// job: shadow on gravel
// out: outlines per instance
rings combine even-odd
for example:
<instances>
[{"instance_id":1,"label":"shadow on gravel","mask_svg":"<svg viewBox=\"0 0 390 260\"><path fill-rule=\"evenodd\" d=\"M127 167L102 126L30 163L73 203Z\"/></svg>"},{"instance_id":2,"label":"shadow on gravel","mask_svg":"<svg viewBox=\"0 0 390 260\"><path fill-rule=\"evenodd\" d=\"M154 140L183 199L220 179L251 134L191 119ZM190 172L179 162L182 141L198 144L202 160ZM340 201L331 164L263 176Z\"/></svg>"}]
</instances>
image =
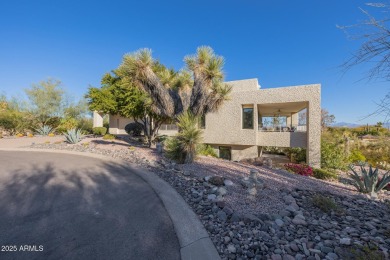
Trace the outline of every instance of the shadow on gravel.
<instances>
[{"instance_id":1,"label":"shadow on gravel","mask_svg":"<svg viewBox=\"0 0 390 260\"><path fill-rule=\"evenodd\" d=\"M17 167L8 172L0 171L0 245L17 245L17 252L0 252L0 259L57 259L61 258L70 259L180 259L180 247L171 220L161 202L154 192L145 182L123 166L94 160L97 165L68 171L65 167L60 169L52 163L31 165L22 169ZM39 250L39 245L43 246L43 252L20 252L21 245L36 245L36 250ZM69 164L75 163L71 159L75 157L69 157Z\"/></svg>"}]
</instances>

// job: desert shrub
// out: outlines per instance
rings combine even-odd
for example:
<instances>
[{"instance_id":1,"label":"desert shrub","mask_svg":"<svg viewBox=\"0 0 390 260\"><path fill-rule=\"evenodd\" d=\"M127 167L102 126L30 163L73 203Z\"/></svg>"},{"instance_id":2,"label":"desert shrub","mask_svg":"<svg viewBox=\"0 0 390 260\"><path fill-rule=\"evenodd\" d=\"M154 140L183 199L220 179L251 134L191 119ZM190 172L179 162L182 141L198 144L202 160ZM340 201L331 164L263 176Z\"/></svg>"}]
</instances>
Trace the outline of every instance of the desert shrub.
<instances>
[{"instance_id":1,"label":"desert shrub","mask_svg":"<svg viewBox=\"0 0 390 260\"><path fill-rule=\"evenodd\" d=\"M116 138L115 135L109 134L105 134L103 137L104 140L114 140Z\"/></svg>"},{"instance_id":2,"label":"desert shrub","mask_svg":"<svg viewBox=\"0 0 390 260\"><path fill-rule=\"evenodd\" d=\"M346 169L347 165L347 158L346 158L344 153L343 148L336 144L328 142L322 141L321 144L321 166L322 168L335 169Z\"/></svg>"},{"instance_id":3,"label":"desert shrub","mask_svg":"<svg viewBox=\"0 0 390 260\"><path fill-rule=\"evenodd\" d=\"M51 133L53 129L49 126L47 125L43 125L45 126L42 126L35 130L38 134L43 136L47 136Z\"/></svg>"},{"instance_id":4,"label":"desert shrub","mask_svg":"<svg viewBox=\"0 0 390 260\"><path fill-rule=\"evenodd\" d=\"M354 245L350 247L346 247L342 249L344 250L340 252L340 255L341 259L345 259L364 260L383 260L387 259L381 251L375 245L371 244L363 246L359 245Z\"/></svg>"},{"instance_id":5,"label":"desert shrub","mask_svg":"<svg viewBox=\"0 0 390 260\"><path fill-rule=\"evenodd\" d=\"M67 142L71 144L75 144L81 141L82 135L81 130L73 128L73 129L68 130L64 135L66 139L66 143Z\"/></svg>"},{"instance_id":6,"label":"desert shrub","mask_svg":"<svg viewBox=\"0 0 390 260\"><path fill-rule=\"evenodd\" d=\"M303 164L299 164L289 163L284 165L286 170L287 170L294 173L305 176L313 176L313 170L309 165Z\"/></svg>"},{"instance_id":7,"label":"desert shrub","mask_svg":"<svg viewBox=\"0 0 390 260\"><path fill-rule=\"evenodd\" d=\"M166 143L164 142L167 140L168 136L166 135L158 135L155 139L156 142Z\"/></svg>"},{"instance_id":8,"label":"desert shrub","mask_svg":"<svg viewBox=\"0 0 390 260\"><path fill-rule=\"evenodd\" d=\"M386 169L382 167L382 166L386 164L390 164L390 139L383 138L375 142L371 142L367 145L365 146L361 146L360 149L362 153L366 158L368 163L377 167L379 167L382 169Z\"/></svg>"},{"instance_id":9,"label":"desert shrub","mask_svg":"<svg viewBox=\"0 0 390 260\"><path fill-rule=\"evenodd\" d=\"M61 119L59 124L57 128L56 127L56 132L59 133L64 133L71 129L77 128L78 124L78 122L77 120L73 118L67 117L68 118L63 118Z\"/></svg>"},{"instance_id":10,"label":"desert shrub","mask_svg":"<svg viewBox=\"0 0 390 260\"><path fill-rule=\"evenodd\" d=\"M280 155L285 155L285 149L280 147L266 146L262 148L264 153Z\"/></svg>"},{"instance_id":11,"label":"desert shrub","mask_svg":"<svg viewBox=\"0 0 390 260\"><path fill-rule=\"evenodd\" d=\"M313 205L318 208L322 211L326 213L330 213L332 211L339 211L340 209L337 203L336 203L334 199L321 195L317 194L313 196L312 201Z\"/></svg>"},{"instance_id":12,"label":"desert shrub","mask_svg":"<svg viewBox=\"0 0 390 260\"><path fill-rule=\"evenodd\" d=\"M0 112L0 127L11 135L15 135L17 133L24 133L26 129L28 129L30 125L30 122L27 117L26 113L21 112L12 110L6 110Z\"/></svg>"},{"instance_id":13,"label":"desert shrub","mask_svg":"<svg viewBox=\"0 0 390 260\"><path fill-rule=\"evenodd\" d=\"M376 197L378 192L385 188L387 188L390 183L390 171L386 172L383 176L379 176L379 170L377 167L374 171L370 164L368 171L364 165L360 167L360 174L355 170L353 166L350 166L351 172L349 175L351 179L353 184L359 192L366 193L370 193L371 196Z\"/></svg>"},{"instance_id":14,"label":"desert shrub","mask_svg":"<svg viewBox=\"0 0 390 260\"><path fill-rule=\"evenodd\" d=\"M192 163L196 156L197 152L197 147L201 140L202 131L197 127L198 119L194 116L188 112L178 115L178 122L177 124L180 130L178 134L174 137L167 140L168 141L166 145L167 154L170 158L175 160L179 163Z\"/></svg>"},{"instance_id":15,"label":"desert shrub","mask_svg":"<svg viewBox=\"0 0 390 260\"><path fill-rule=\"evenodd\" d=\"M185 159L185 155L182 150L180 142L177 136L173 136L175 137L170 137L166 139L164 143L167 157L177 162L183 163Z\"/></svg>"},{"instance_id":16,"label":"desert shrub","mask_svg":"<svg viewBox=\"0 0 390 260\"><path fill-rule=\"evenodd\" d=\"M127 134L135 136L140 136L142 134L143 128L142 124L141 124L137 122L131 122L125 126L125 130Z\"/></svg>"},{"instance_id":17,"label":"desert shrub","mask_svg":"<svg viewBox=\"0 0 390 260\"><path fill-rule=\"evenodd\" d=\"M87 134L90 134L94 132L92 132L93 124L93 119L91 118L82 118L78 120L78 123L77 128L80 129Z\"/></svg>"},{"instance_id":18,"label":"desert shrub","mask_svg":"<svg viewBox=\"0 0 390 260\"><path fill-rule=\"evenodd\" d=\"M328 180L329 179L338 179L338 175L337 174L327 170L323 169L314 168L313 171L313 177L317 178L318 179Z\"/></svg>"},{"instance_id":19,"label":"desert shrub","mask_svg":"<svg viewBox=\"0 0 390 260\"><path fill-rule=\"evenodd\" d=\"M297 147L293 147L295 148L287 148L286 147L285 152L288 157L290 157L290 160L295 163L302 163L306 162L306 149Z\"/></svg>"},{"instance_id":20,"label":"desert shrub","mask_svg":"<svg viewBox=\"0 0 390 260\"><path fill-rule=\"evenodd\" d=\"M206 156L210 156L215 157L217 158L218 156L214 149L209 145L207 144L201 144L197 146L198 154L200 154Z\"/></svg>"},{"instance_id":21,"label":"desert shrub","mask_svg":"<svg viewBox=\"0 0 390 260\"><path fill-rule=\"evenodd\" d=\"M92 130L94 135L99 135L104 136L107 132L107 128L105 127L96 127L92 128Z\"/></svg>"},{"instance_id":22,"label":"desert shrub","mask_svg":"<svg viewBox=\"0 0 390 260\"><path fill-rule=\"evenodd\" d=\"M191 163L195 160L197 149L196 150L197 145L201 142L202 135L202 131L198 127L198 118L188 112L186 112L178 116L178 121L177 125L180 130L178 136L180 142L180 146L185 155L185 163Z\"/></svg>"},{"instance_id":23,"label":"desert shrub","mask_svg":"<svg viewBox=\"0 0 390 260\"><path fill-rule=\"evenodd\" d=\"M356 149L355 149L353 150L352 150L350 155L348 159L349 159L349 161L353 163L362 162L366 161L366 157L364 156L360 150Z\"/></svg>"}]
</instances>

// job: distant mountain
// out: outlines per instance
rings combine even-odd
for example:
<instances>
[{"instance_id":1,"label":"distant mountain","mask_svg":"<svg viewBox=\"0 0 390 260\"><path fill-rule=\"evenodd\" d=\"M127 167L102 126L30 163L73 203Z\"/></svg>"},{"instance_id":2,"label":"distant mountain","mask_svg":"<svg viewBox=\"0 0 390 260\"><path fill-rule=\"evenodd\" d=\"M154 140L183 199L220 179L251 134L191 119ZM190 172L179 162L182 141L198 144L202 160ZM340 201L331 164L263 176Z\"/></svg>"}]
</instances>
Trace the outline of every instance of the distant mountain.
<instances>
[{"instance_id":1,"label":"distant mountain","mask_svg":"<svg viewBox=\"0 0 390 260\"><path fill-rule=\"evenodd\" d=\"M338 122L333 124L330 126L336 127L340 127L355 128L360 126L364 126L367 124L360 124L344 122ZM383 127L388 128L390 127L390 122L388 123L383 124ZM375 124L370 124L368 125L372 126Z\"/></svg>"},{"instance_id":2,"label":"distant mountain","mask_svg":"<svg viewBox=\"0 0 390 260\"><path fill-rule=\"evenodd\" d=\"M363 124L359 124L344 122L338 122L331 125L334 127L340 127L355 128L360 126Z\"/></svg>"}]
</instances>

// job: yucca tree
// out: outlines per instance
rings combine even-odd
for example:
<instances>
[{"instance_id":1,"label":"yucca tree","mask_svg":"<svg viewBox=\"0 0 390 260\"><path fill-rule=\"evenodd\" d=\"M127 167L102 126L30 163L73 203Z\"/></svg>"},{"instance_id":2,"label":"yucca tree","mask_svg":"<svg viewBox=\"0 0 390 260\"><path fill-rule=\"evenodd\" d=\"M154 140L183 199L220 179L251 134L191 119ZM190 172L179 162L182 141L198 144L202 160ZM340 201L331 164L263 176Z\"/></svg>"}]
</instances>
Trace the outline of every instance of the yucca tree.
<instances>
[{"instance_id":1,"label":"yucca tree","mask_svg":"<svg viewBox=\"0 0 390 260\"><path fill-rule=\"evenodd\" d=\"M129 79L138 87L144 90L151 98L153 102L152 108L154 113L162 117L177 119L178 116L184 112L188 111L194 116L201 116L207 113L216 111L227 98L232 88L224 83L223 84L224 76L223 70L224 60L221 56L216 55L210 47L204 46L198 48L196 54L184 58L186 65L185 69L176 72L172 69L168 69L153 58L149 49L142 49L134 53L130 54L124 56L122 64L118 68L117 72L120 77Z\"/></svg>"}]
</instances>

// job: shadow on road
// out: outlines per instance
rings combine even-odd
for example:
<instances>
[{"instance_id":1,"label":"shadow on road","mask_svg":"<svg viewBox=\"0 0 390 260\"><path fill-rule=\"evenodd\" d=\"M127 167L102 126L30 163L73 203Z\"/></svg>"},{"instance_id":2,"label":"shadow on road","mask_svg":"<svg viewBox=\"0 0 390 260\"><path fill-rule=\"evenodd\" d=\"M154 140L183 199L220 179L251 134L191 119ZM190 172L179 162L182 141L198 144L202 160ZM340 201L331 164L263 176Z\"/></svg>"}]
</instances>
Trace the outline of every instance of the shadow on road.
<instances>
[{"instance_id":1,"label":"shadow on road","mask_svg":"<svg viewBox=\"0 0 390 260\"><path fill-rule=\"evenodd\" d=\"M28 164L21 167L15 166L9 167L0 171L0 245L16 245L18 251L22 245L35 245L39 251L39 244L43 246L43 252L0 252L0 258L23 259L45 258L54 259L62 258L75 259L180 259L179 253L180 247L170 219L160 200L148 185L123 165L104 162L94 159L87 163L85 157L77 168L79 158L75 156L64 156L65 164L60 166L54 162Z\"/></svg>"}]
</instances>

